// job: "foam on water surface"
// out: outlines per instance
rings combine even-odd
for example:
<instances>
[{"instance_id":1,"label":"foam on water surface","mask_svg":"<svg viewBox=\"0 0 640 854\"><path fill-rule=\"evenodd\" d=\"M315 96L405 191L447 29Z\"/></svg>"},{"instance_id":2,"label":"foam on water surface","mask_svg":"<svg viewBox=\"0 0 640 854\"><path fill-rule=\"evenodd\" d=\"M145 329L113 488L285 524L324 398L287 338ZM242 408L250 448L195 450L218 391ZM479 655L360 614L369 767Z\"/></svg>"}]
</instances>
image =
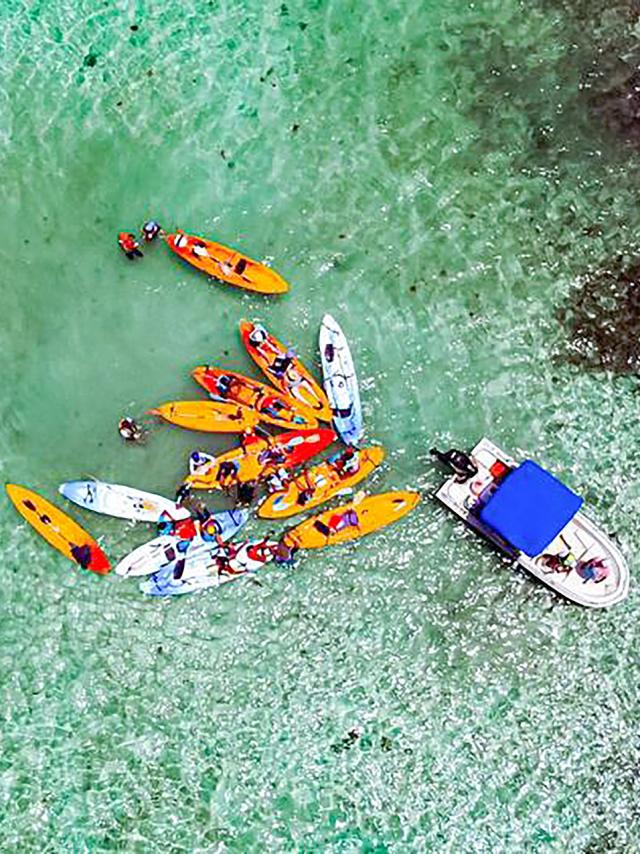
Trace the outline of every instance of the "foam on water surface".
<instances>
[{"instance_id":1,"label":"foam on water surface","mask_svg":"<svg viewBox=\"0 0 640 854\"><path fill-rule=\"evenodd\" d=\"M145 448L123 447L114 427L124 411L137 415L163 400L198 396L188 371L208 361L253 374L236 330L241 317L259 317L318 371L317 328L327 310L348 330L369 434L389 450L372 482L378 490L419 486L426 499L406 520L356 545L302 556L295 571L268 567L258 578L171 602L145 601L135 583L84 575L45 548L2 500L0 630L0 849L8 850L632 851L637 843L637 596L608 613L588 613L558 600L504 563L427 497L441 479L426 456L432 444L469 446L485 433L508 450L535 457L586 498L589 512L620 539L634 574L638 510L635 378L584 372L558 358L566 339L555 313L587 273L636 254L638 161L599 126L581 92L602 44L630 46L635 34L624 8L590 6L591 33L580 10L549 2L411 3L282 2L26 3L10 1L0 9L0 162L5 190L0 245L4 382L0 391L0 462L5 480L24 482L55 501L58 482L93 475L171 496L191 448L223 449L231 440L158 427ZM271 263L293 286L285 298L271 301L210 283L157 246L132 265L118 254L115 235L151 216L227 243ZM116 559L149 537L149 531L69 507ZM267 532L267 525L253 521L246 536Z\"/></svg>"}]
</instances>

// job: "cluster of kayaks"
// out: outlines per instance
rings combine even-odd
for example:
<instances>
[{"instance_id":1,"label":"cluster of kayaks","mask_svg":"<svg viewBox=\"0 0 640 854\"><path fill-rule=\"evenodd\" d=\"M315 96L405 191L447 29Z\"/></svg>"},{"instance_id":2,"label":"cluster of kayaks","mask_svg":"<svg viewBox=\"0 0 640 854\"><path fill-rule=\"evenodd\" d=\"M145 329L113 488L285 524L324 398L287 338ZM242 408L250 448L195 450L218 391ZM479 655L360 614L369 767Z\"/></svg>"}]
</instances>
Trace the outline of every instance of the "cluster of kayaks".
<instances>
[{"instance_id":1,"label":"cluster of kayaks","mask_svg":"<svg viewBox=\"0 0 640 854\"><path fill-rule=\"evenodd\" d=\"M290 346L282 343L259 322L240 322L241 342L268 382L210 365L195 366L191 375L209 398L162 403L148 412L180 428L207 433L236 433L239 444L218 456L198 449L190 455L186 477L172 500L131 487L94 480L69 481L58 487L62 496L84 509L155 526L157 535L120 560L114 568L118 576L141 578L141 591L150 596L173 596L204 589L256 572L270 562L291 565L297 552L353 541L405 516L421 499L414 491L393 491L367 495L353 490L384 461L384 449L376 444L363 445L364 427L357 377L348 343L338 323L328 313L322 320L319 337L323 382L319 383ZM554 591L581 605L601 609L627 597L630 571L615 543L580 511L582 500L556 478L529 459L519 463L485 437L467 454L453 448L445 454L432 451L451 473L435 496L470 527ZM142 228L146 243L160 236L178 257L215 279L251 291L278 295L289 290L286 281L269 267L223 245L180 231L167 234L152 220ZM82 568L102 575L111 571L111 563L94 537L58 507L25 486L9 484L6 492L18 511L52 546ZM257 519L277 520L315 511L278 537L237 538L252 514L239 503L251 504L261 488L266 490L256 508ZM236 509L212 512L193 495L198 490L235 492L240 500ZM133 234L122 232L119 244L130 260L143 256ZM329 456L311 466L307 463L328 449ZM332 447L340 438L343 448Z\"/></svg>"},{"instance_id":2,"label":"cluster of kayaks","mask_svg":"<svg viewBox=\"0 0 640 854\"><path fill-rule=\"evenodd\" d=\"M191 452L187 474L174 500L128 486L91 479L61 483L59 493L83 509L156 526L156 535L120 560L114 568L118 576L142 578L141 591L152 596L172 596L212 587L254 572L270 562L290 565L299 549L313 549L353 541L398 520L416 506L421 496L415 491L394 491L368 495L353 490L384 461L384 449L376 444L363 445L364 427L357 379L349 347L339 324L328 314L322 320L319 341L324 383L319 383L298 358L293 348L280 342L261 323L242 321L239 334L247 352L266 376L267 383L222 368L198 365L192 372L193 379L208 393L208 398L163 403L148 412L180 428L208 433L238 433L239 444L216 457L206 450ZM6 491L20 513L53 546L83 568L105 575L112 567L97 542L67 514L36 493L21 486L9 485ZM340 496L343 502L310 515L275 539L272 532L264 538L244 539L237 537L252 514L245 508L212 512L193 495L195 490L235 492L250 484L252 497L265 490L255 512L259 519L279 520L310 512ZM329 448L329 456L313 465L306 464ZM332 447L341 438L343 447Z\"/></svg>"}]
</instances>

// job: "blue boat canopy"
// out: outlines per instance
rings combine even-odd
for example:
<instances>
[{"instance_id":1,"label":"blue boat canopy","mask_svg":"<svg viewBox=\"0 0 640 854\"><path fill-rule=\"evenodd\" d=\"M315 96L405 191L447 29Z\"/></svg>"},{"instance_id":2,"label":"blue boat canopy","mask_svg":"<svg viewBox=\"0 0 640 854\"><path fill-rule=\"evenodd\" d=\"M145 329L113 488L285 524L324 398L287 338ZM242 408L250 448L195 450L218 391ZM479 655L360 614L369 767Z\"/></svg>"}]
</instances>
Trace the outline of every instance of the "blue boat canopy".
<instances>
[{"instance_id":1,"label":"blue boat canopy","mask_svg":"<svg viewBox=\"0 0 640 854\"><path fill-rule=\"evenodd\" d=\"M553 476L531 460L527 460L506 476L479 513L480 520L518 550L531 557L541 554L582 507L583 500Z\"/></svg>"}]
</instances>

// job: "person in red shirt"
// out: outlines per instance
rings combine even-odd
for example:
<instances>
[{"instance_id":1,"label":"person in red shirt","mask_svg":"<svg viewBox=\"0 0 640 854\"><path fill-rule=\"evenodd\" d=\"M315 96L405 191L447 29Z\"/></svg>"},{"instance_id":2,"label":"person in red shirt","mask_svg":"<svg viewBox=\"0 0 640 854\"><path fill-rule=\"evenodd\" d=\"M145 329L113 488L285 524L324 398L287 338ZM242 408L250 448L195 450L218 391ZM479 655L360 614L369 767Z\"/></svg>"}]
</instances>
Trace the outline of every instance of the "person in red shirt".
<instances>
[{"instance_id":1,"label":"person in red shirt","mask_svg":"<svg viewBox=\"0 0 640 854\"><path fill-rule=\"evenodd\" d=\"M122 232L118 234L118 244L129 260L133 260L137 257L143 257L143 254L140 249L140 245L132 233Z\"/></svg>"}]
</instances>

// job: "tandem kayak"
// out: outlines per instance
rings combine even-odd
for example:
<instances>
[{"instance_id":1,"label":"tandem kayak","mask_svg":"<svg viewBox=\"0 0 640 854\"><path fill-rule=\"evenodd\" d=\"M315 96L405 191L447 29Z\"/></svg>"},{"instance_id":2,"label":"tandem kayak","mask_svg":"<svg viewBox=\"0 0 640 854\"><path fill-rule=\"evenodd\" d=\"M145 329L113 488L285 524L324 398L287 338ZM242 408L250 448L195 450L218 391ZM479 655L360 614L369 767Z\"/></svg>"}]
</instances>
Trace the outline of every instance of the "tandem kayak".
<instances>
[{"instance_id":1,"label":"tandem kayak","mask_svg":"<svg viewBox=\"0 0 640 854\"><path fill-rule=\"evenodd\" d=\"M611 539L580 511L583 501L555 477L530 460L519 463L485 437L468 454L453 449L444 454L433 449L432 453L453 473L436 492L436 497L471 528L489 540L501 551L554 591L572 601L587 607L602 608L621 602L628 595L629 571L623 555Z\"/></svg>"},{"instance_id":2,"label":"tandem kayak","mask_svg":"<svg viewBox=\"0 0 640 854\"><path fill-rule=\"evenodd\" d=\"M198 366L190 373L194 380L208 392L211 397L217 400L233 402L250 408L258 414L261 421L286 429L296 428L312 428L317 426L318 420L310 409L290 396L267 385L238 373L208 366Z\"/></svg>"},{"instance_id":3,"label":"tandem kayak","mask_svg":"<svg viewBox=\"0 0 640 854\"><path fill-rule=\"evenodd\" d=\"M284 534L283 541L289 548L319 548L351 541L373 532L401 518L413 509L420 502L420 493L408 491L393 491L356 499L346 504L309 518Z\"/></svg>"},{"instance_id":4,"label":"tandem kayak","mask_svg":"<svg viewBox=\"0 0 640 854\"><path fill-rule=\"evenodd\" d=\"M271 493L259 507L257 513L258 517L272 519L290 517L322 504L334 496L348 490L369 476L382 461L385 454L383 447L378 446L357 450L349 449L296 475L280 489Z\"/></svg>"},{"instance_id":5,"label":"tandem kayak","mask_svg":"<svg viewBox=\"0 0 640 854\"><path fill-rule=\"evenodd\" d=\"M212 241L179 231L167 235L166 240L168 247L181 258L197 269L219 280L250 291L268 294L279 294L287 292L289 287L286 281L277 273L269 267L233 249Z\"/></svg>"},{"instance_id":6,"label":"tandem kayak","mask_svg":"<svg viewBox=\"0 0 640 854\"><path fill-rule=\"evenodd\" d=\"M276 388L292 397L310 409L319 420L331 422L333 415L325 393L316 381L291 349L284 346L281 342L268 332L262 324L243 320L240 324L240 334L244 345L248 353Z\"/></svg>"},{"instance_id":7,"label":"tandem kayak","mask_svg":"<svg viewBox=\"0 0 640 854\"><path fill-rule=\"evenodd\" d=\"M191 464L191 473L185 480L186 484L197 489L224 489L239 483L255 481L272 473L281 468L289 469L300 465L326 448L337 438L335 432L327 428L320 428L313 430L298 430L285 432L273 437L266 438L254 437L250 444L245 443L217 457L201 454L204 463L195 467Z\"/></svg>"}]
</instances>

